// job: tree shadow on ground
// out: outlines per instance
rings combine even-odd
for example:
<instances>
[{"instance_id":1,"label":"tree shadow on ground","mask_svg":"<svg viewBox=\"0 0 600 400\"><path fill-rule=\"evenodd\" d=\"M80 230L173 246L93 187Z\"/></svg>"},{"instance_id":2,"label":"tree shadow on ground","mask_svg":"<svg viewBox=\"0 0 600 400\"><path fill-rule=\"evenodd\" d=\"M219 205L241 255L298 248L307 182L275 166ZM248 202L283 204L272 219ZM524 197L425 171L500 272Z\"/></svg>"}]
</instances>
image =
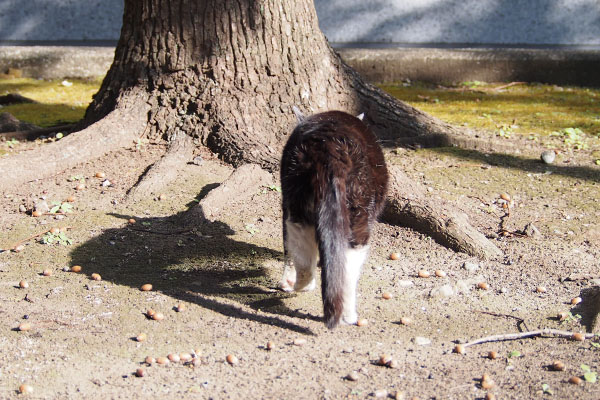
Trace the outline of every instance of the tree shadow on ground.
<instances>
[{"instance_id":1,"label":"tree shadow on ground","mask_svg":"<svg viewBox=\"0 0 600 400\"><path fill-rule=\"evenodd\" d=\"M274 326L304 334L314 334L311 330L303 326L287 321L279 316L289 316L297 318L319 320L321 318L289 309L282 300L296 295L275 290L263 262L274 259L281 259L281 253L268 248L234 240L230 236L235 233L229 226L219 221L211 222L202 218L200 209L191 209L171 216L141 218L122 227L104 230L100 235L89 240L71 252L72 265L84 265L86 273L98 272L104 280L138 289L145 283L152 283L155 290L175 299L192 302L228 317L248 320ZM127 222L133 216L111 214ZM251 308L259 312L248 311L247 307Z\"/></svg>"},{"instance_id":2,"label":"tree shadow on ground","mask_svg":"<svg viewBox=\"0 0 600 400\"><path fill-rule=\"evenodd\" d=\"M583 166L571 165L544 164L541 160L527 157L503 153L490 153L474 150L463 149L458 147L434 147L430 149L437 153L447 155L464 159L478 161L489 165L517 169L539 174L543 174L549 171L553 174L596 182L600 182L600 174L598 169Z\"/></svg>"}]
</instances>

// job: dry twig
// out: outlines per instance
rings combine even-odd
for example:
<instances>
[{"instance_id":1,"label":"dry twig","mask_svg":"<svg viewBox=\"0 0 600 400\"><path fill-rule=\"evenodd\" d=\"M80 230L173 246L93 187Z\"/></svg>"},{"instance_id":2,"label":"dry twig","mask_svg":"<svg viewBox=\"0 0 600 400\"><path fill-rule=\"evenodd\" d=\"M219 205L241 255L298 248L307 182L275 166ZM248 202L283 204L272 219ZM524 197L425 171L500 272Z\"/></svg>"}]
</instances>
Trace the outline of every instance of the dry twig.
<instances>
[{"instance_id":1,"label":"dry twig","mask_svg":"<svg viewBox=\"0 0 600 400\"><path fill-rule=\"evenodd\" d=\"M550 336L568 338L572 338L574 333L572 332L548 328L538 330L518 333L492 335L462 344L464 348L484 343L515 340L546 335ZM595 338L596 334L590 333L585 334L581 334L587 339Z\"/></svg>"}]
</instances>

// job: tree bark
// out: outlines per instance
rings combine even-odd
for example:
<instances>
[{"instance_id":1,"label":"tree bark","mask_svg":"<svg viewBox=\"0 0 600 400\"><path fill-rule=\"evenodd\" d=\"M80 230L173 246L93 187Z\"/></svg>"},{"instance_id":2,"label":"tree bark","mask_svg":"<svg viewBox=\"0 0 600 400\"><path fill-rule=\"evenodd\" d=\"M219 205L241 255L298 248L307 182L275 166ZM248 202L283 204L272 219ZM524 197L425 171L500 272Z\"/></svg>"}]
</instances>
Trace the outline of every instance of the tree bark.
<instances>
[{"instance_id":1,"label":"tree bark","mask_svg":"<svg viewBox=\"0 0 600 400\"><path fill-rule=\"evenodd\" d=\"M365 112L365 119L384 145L395 145L409 138L446 138L462 134L459 130L395 99L364 81L332 50L320 29L312 0L125 0L123 24L113 63L80 126L82 130L41 149L0 160L0 188L5 189L26 181L44 177L126 145L141 134L152 140L161 138L170 141L183 135L195 139L235 166L251 162L271 171L277 170L282 147L296 122L291 107L296 106L307 114L337 109L357 114ZM141 185L147 193L161 175L144 178ZM29 164L28 170L21 175L19 165ZM170 160L167 169L175 168Z\"/></svg>"}]
</instances>

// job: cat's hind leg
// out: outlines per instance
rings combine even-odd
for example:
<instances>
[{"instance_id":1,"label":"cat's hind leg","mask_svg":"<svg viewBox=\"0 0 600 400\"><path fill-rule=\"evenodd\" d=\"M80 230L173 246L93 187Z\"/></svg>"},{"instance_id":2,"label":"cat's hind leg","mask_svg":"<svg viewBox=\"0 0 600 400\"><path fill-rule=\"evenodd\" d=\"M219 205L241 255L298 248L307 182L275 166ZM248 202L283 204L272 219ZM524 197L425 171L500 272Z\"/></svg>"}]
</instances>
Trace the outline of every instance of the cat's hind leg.
<instances>
[{"instance_id":1,"label":"cat's hind leg","mask_svg":"<svg viewBox=\"0 0 600 400\"><path fill-rule=\"evenodd\" d=\"M287 259L283 276L279 284L280 288L285 291L307 291L315 289L315 277L318 258L318 248L315 236L315 229L313 226L290 222L285 220L286 228L285 248L294 264L292 266Z\"/></svg>"},{"instance_id":2,"label":"cat's hind leg","mask_svg":"<svg viewBox=\"0 0 600 400\"><path fill-rule=\"evenodd\" d=\"M343 302L342 320L344 323L352 325L357 323L358 319L358 315L356 309L357 288L362 266L366 259L369 251L369 245L352 248L346 249L345 262L346 260L344 277Z\"/></svg>"}]
</instances>

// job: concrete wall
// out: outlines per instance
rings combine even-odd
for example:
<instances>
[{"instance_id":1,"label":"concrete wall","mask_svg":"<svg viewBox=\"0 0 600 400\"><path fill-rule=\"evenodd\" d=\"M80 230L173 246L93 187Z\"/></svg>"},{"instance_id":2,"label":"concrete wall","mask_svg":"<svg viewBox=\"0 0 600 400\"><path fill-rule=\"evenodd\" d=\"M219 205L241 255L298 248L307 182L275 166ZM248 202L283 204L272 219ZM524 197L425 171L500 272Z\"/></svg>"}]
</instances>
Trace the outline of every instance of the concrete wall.
<instances>
[{"instance_id":1,"label":"concrete wall","mask_svg":"<svg viewBox=\"0 0 600 400\"><path fill-rule=\"evenodd\" d=\"M321 27L331 42L438 43L528 44L559 44L600 45L600 0L315 0ZM119 36L123 9L123 0L0 0L0 41L22 41L117 40Z\"/></svg>"}]
</instances>

